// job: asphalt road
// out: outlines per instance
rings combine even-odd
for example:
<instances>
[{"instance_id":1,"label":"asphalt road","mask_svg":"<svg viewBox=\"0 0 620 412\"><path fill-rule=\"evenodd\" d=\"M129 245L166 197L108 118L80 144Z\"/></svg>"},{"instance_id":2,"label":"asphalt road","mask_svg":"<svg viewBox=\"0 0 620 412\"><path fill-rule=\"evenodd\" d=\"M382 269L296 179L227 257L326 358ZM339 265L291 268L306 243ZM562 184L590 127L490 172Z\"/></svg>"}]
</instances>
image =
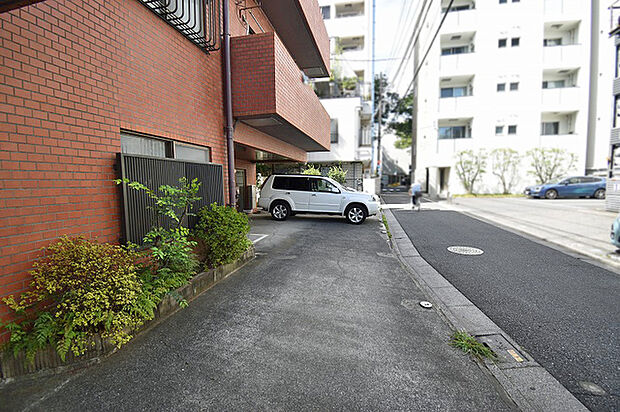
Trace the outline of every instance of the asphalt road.
<instances>
[{"instance_id":1,"label":"asphalt road","mask_svg":"<svg viewBox=\"0 0 620 412\"><path fill-rule=\"evenodd\" d=\"M503 398L493 379L466 355L448 345L450 330L436 311L421 308L417 303L425 298L391 252L380 232L380 223L375 216L359 226L347 224L342 217L296 216L284 222L274 222L267 216L253 217L252 230L258 254L256 259L206 292L183 309L142 335L100 364L80 372L12 384L0 389L0 410L84 411L89 410L394 410L509 410L514 406Z\"/></svg>"},{"instance_id":2,"label":"asphalt road","mask_svg":"<svg viewBox=\"0 0 620 412\"><path fill-rule=\"evenodd\" d=\"M582 402L592 410L612 411L620 409L620 339L620 275L590 264L554 249L456 212L433 210L431 204L420 212L393 209L394 214L422 256L439 272L515 340ZM471 246L483 249L485 254L478 256L463 256L450 253L446 248L454 245ZM607 394L595 395L582 387L582 382L589 382L601 386ZM401 198L389 198L387 203L396 203Z\"/></svg>"}]
</instances>

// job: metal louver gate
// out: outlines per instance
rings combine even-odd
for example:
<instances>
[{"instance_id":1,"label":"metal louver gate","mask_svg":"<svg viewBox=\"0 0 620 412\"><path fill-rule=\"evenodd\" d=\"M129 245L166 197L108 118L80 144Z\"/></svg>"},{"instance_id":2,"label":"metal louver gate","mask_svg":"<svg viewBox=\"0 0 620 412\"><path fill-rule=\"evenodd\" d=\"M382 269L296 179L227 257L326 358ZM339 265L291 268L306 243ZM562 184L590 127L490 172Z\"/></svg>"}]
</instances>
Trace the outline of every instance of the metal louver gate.
<instances>
[{"instance_id":1,"label":"metal louver gate","mask_svg":"<svg viewBox=\"0 0 620 412\"><path fill-rule=\"evenodd\" d=\"M201 199L194 204L193 210L194 214L201 208L212 203L224 204L223 165L208 163L197 163L172 159L159 158L144 156L130 155L119 153L118 158L121 178L139 182L156 191L162 185L177 186L180 178L185 177L190 181L196 177L201 184L198 194ZM133 190L122 184L122 207L124 234L123 242L129 242L141 244L144 236L158 220L154 208L155 202L142 191ZM197 217L193 216L188 219L188 224L191 229L197 222ZM165 227L171 223L170 219L165 219L160 223Z\"/></svg>"}]
</instances>

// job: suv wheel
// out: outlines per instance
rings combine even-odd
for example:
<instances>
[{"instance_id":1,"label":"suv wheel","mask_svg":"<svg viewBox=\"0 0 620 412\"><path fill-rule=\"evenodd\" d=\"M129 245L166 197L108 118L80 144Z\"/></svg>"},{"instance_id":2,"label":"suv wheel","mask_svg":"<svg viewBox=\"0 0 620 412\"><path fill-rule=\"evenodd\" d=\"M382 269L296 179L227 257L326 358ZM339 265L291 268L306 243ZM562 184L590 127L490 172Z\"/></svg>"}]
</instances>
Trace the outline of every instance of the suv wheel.
<instances>
[{"instance_id":1,"label":"suv wheel","mask_svg":"<svg viewBox=\"0 0 620 412\"><path fill-rule=\"evenodd\" d=\"M348 222L354 224L360 224L364 222L367 216L365 209L361 205L353 204L355 205L348 206L345 212L345 216Z\"/></svg>"},{"instance_id":2,"label":"suv wheel","mask_svg":"<svg viewBox=\"0 0 620 412\"><path fill-rule=\"evenodd\" d=\"M282 201L276 201L272 206L271 210L271 214L273 219L279 221L283 221L287 219L291 214L290 206L286 202Z\"/></svg>"}]
</instances>

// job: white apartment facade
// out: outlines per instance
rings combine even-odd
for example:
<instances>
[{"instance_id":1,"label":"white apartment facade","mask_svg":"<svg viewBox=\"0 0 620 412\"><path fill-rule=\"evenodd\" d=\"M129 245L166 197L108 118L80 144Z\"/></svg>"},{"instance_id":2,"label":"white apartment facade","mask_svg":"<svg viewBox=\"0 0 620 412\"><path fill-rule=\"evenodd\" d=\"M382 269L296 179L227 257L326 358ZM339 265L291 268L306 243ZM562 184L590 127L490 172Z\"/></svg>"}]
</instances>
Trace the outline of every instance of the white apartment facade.
<instances>
[{"instance_id":1,"label":"white apartment facade","mask_svg":"<svg viewBox=\"0 0 620 412\"><path fill-rule=\"evenodd\" d=\"M605 65L601 65L602 73L590 72L591 61L600 58L591 47L593 36L605 39L593 22L598 25L598 11L593 15L591 2L582 0L456 0L442 27L414 84L414 128L415 155L411 162L415 165L415 176L433 197L442 197L465 192L454 168L456 152L470 149L476 152L482 149L488 153L497 148L512 148L522 155L534 148L561 148L575 154L578 160L574 173L581 174L588 172L605 173L608 147L608 133L611 117L608 103L611 78ZM432 3L427 20L423 27L415 54L419 60L428 48L449 0ZM475 191L485 193L501 192L500 180L490 173L490 165ZM513 190L518 192L535 179L526 173L530 168L529 160L523 159L520 166L520 179ZM594 77L603 91L600 97L590 87ZM608 53L609 47L601 46L601 52Z\"/></svg>"},{"instance_id":2,"label":"white apartment facade","mask_svg":"<svg viewBox=\"0 0 620 412\"><path fill-rule=\"evenodd\" d=\"M321 101L331 120L331 150L327 152L314 152L308 154L308 162L327 168L331 165L340 165L347 171L348 185L362 189L362 179L370 175L373 153L371 127L371 61L372 57L371 0L355 0L351 1L319 0L319 4L331 43L332 58L331 63L332 79L316 79L314 84Z\"/></svg>"}]
</instances>

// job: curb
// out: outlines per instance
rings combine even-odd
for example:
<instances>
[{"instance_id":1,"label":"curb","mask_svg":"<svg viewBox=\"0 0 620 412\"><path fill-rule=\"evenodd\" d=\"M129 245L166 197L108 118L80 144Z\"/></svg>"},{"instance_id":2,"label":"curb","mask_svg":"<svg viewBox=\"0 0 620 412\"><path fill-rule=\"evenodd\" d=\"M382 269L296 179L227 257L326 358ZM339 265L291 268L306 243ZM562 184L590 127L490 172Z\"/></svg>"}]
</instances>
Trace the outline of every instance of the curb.
<instances>
[{"instance_id":1,"label":"curb","mask_svg":"<svg viewBox=\"0 0 620 412\"><path fill-rule=\"evenodd\" d=\"M68 371L86 368L101 361L119 350L116 346L97 335L93 335L93 348L88 348L84 355L78 357L69 352L64 363L52 346L40 351L35 356L34 365L27 362L24 353L20 353L16 356L5 353L0 353L0 386L19 380L47 376ZM176 293L189 302L193 300L225 278L229 276L255 258L255 248L253 244L235 261L198 274L191 279L189 283L175 290ZM132 341L140 335L149 330L181 309L177 302L177 299L168 294L162 300L156 309L154 318L141 326L133 335Z\"/></svg>"},{"instance_id":2,"label":"curb","mask_svg":"<svg viewBox=\"0 0 620 412\"><path fill-rule=\"evenodd\" d=\"M394 253L410 275L413 281L424 291L452 329L465 331L490 348L498 355L498 361L485 360L482 362L507 394L522 411L587 411L588 409L525 351L509 336L429 264L421 256L397 220L389 209L383 209L392 235L391 241Z\"/></svg>"}]
</instances>

